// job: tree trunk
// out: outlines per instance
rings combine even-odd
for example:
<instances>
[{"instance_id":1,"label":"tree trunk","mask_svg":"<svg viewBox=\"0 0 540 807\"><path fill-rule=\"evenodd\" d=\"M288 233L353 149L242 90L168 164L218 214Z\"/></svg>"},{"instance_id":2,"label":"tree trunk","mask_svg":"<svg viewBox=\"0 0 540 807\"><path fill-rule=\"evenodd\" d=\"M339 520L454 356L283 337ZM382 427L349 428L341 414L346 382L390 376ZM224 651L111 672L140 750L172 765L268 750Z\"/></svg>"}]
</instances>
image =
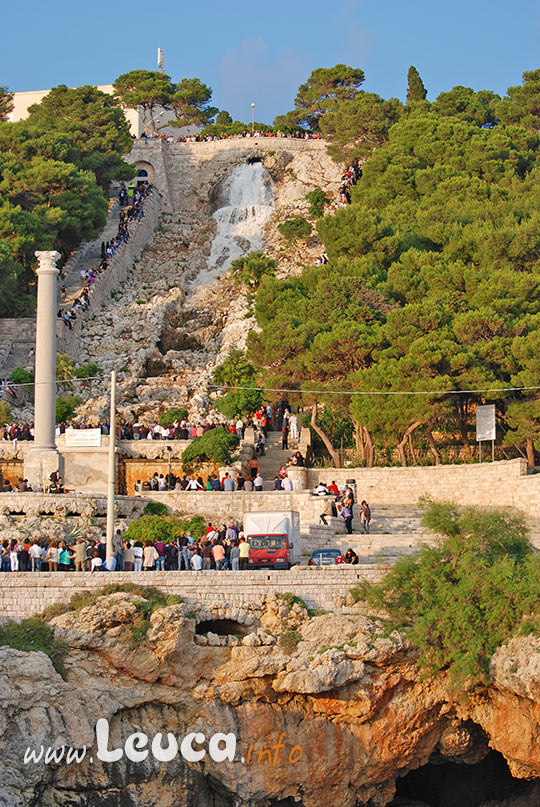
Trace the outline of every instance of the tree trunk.
<instances>
[{"instance_id":1,"label":"tree trunk","mask_svg":"<svg viewBox=\"0 0 540 807\"><path fill-rule=\"evenodd\" d=\"M432 431L435 422L433 418L426 426L426 435L429 443L430 449L435 461L435 465L439 465L442 464L442 457L433 436Z\"/></svg>"},{"instance_id":2,"label":"tree trunk","mask_svg":"<svg viewBox=\"0 0 540 807\"><path fill-rule=\"evenodd\" d=\"M310 425L322 440L336 468L340 467L339 453L334 448L328 437L316 422L317 412L317 405L316 403L312 405L311 420Z\"/></svg>"},{"instance_id":3,"label":"tree trunk","mask_svg":"<svg viewBox=\"0 0 540 807\"><path fill-rule=\"evenodd\" d=\"M369 430L364 425L362 428L365 447L366 461L368 467L371 468L374 466L374 447L372 439Z\"/></svg>"},{"instance_id":4,"label":"tree trunk","mask_svg":"<svg viewBox=\"0 0 540 807\"><path fill-rule=\"evenodd\" d=\"M397 448L400 456L402 466L407 468L407 461L405 449L405 446L410 436L415 429L422 425L421 421L416 421L407 428L404 433L402 438L398 444Z\"/></svg>"},{"instance_id":5,"label":"tree trunk","mask_svg":"<svg viewBox=\"0 0 540 807\"><path fill-rule=\"evenodd\" d=\"M467 459L472 459L472 452L468 437L468 399L464 401L456 400L456 412L458 425L462 440L465 455Z\"/></svg>"},{"instance_id":6,"label":"tree trunk","mask_svg":"<svg viewBox=\"0 0 540 807\"><path fill-rule=\"evenodd\" d=\"M535 465L535 455L534 442L532 438L527 438L526 442L526 446L527 462L529 468L533 468Z\"/></svg>"},{"instance_id":7,"label":"tree trunk","mask_svg":"<svg viewBox=\"0 0 540 807\"><path fill-rule=\"evenodd\" d=\"M410 433L409 436L409 447L411 455L412 460L414 465L417 465L417 458L412 438L412 433Z\"/></svg>"},{"instance_id":8,"label":"tree trunk","mask_svg":"<svg viewBox=\"0 0 540 807\"><path fill-rule=\"evenodd\" d=\"M354 428L354 437L355 441L356 451L362 462L365 463L366 461L366 445L364 437L363 427L353 418Z\"/></svg>"}]
</instances>

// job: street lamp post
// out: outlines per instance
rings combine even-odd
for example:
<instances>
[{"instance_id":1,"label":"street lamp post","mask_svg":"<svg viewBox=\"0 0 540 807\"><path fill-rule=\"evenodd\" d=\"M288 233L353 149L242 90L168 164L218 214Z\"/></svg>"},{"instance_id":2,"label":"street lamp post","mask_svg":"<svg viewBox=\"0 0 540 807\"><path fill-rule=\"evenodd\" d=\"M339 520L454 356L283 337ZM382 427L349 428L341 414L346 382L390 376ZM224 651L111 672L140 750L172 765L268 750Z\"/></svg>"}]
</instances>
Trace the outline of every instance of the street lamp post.
<instances>
[{"instance_id":1,"label":"street lamp post","mask_svg":"<svg viewBox=\"0 0 540 807\"><path fill-rule=\"evenodd\" d=\"M252 115L252 138L254 135L254 113L255 103L253 102L251 103Z\"/></svg>"}]
</instances>

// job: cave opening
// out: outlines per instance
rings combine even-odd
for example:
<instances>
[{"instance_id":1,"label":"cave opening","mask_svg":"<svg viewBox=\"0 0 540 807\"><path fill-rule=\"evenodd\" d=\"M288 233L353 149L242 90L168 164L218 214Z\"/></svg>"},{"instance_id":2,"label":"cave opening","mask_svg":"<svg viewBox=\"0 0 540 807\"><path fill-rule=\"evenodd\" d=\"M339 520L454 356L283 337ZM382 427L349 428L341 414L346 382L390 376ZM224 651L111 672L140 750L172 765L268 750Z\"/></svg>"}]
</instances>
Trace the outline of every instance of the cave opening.
<instances>
[{"instance_id":1,"label":"cave opening","mask_svg":"<svg viewBox=\"0 0 540 807\"><path fill-rule=\"evenodd\" d=\"M249 157L246 161L248 165L253 165L253 164L262 162L262 157L258 156L251 156L253 157Z\"/></svg>"},{"instance_id":2,"label":"cave opening","mask_svg":"<svg viewBox=\"0 0 540 807\"><path fill-rule=\"evenodd\" d=\"M426 765L410 772L396 782L396 796L390 807L406 807L410 805L430 807L480 807L487 802L497 804L506 799L531 796L536 799L540 790L540 783L517 779L513 777L503 756L495 751L490 751L482 760L474 764L467 764L451 762L430 762Z\"/></svg>"},{"instance_id":3,"label":"cave opening","mask_svg":"<svg viewBox=\"0 0 540 807\"><path fill-rule=\"evenodd\" d=\"M204 635L210 632L220 636L232 635L241 636L245 636L252 632L254 628L249 628L236 620L228 619L217 619L213 620L207 620L199 622L196 626L196 635Z\"/></svg>"}]
</instances>

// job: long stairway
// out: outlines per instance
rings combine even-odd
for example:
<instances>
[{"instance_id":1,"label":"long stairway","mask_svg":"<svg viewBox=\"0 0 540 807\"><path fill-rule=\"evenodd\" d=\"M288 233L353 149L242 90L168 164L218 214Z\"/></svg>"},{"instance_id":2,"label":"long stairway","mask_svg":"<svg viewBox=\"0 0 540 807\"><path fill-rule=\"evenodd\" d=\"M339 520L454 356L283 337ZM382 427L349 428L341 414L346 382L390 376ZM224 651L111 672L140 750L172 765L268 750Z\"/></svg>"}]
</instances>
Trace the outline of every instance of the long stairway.
<instances>
[{"instance_id":1,"label":"long stairway","mask_svg":"<svg viewBox=\"0 0 540 807\"><path fill-rule=\"evenodd\" d=\"M282 437L281 432L275 431L269 431L267 435L265 449L265 455L259 458L259 469L264 481L263 489L270 491L274 489L274 480L282 465L286 466L288 460L297 449L297 441L289 440L289 448L285 450L282 449Z\"/></svg>"}]
</instances>

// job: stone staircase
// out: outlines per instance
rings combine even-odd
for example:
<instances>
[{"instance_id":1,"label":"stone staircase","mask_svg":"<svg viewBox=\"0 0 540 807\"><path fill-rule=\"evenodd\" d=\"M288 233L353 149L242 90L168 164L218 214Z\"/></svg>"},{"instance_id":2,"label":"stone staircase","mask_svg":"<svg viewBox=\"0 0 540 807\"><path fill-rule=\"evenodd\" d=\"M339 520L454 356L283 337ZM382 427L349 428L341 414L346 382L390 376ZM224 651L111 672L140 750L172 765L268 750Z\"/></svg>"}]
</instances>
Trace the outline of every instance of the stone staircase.
<instances>
[{"instance_id":1,"label":"stone staircase","mask_svg":"<svg viewBox=\"0 0 540 807\"><path fill-rule=\"evenodd\" d=\"M265 451L265 455L259 458L259 467L264 481L263 490L271 492L274 488L274 478L279 472L281 465L286 466L288 460L297 449L297 441L289 440L289 447L286 451L281 448L282 442L282 437L281 432L275 431L268 431L266 440Z\"/></svg>"},{"instance_id":2,"label":"stone staircase","mask_svg":"<svg viewBox=\"0 0 540 807\"><path fill-rule=\"evenodd\" d=\"M353 507L353 534L347 535L343 520L339 518L327 517L328 525L318 524L309 525L308 532L303 538L303 553L310 553L317 548L338 548L344 553L350 546L356 553L361 563L391 563L403 556L417 552L421 544L435 542L435 536L423 530L421 523L422 513L416 506L389 506L378 505L373 508L369 534L364 534L359 514L359 505Z\"/></svg>"}]
</instances>

